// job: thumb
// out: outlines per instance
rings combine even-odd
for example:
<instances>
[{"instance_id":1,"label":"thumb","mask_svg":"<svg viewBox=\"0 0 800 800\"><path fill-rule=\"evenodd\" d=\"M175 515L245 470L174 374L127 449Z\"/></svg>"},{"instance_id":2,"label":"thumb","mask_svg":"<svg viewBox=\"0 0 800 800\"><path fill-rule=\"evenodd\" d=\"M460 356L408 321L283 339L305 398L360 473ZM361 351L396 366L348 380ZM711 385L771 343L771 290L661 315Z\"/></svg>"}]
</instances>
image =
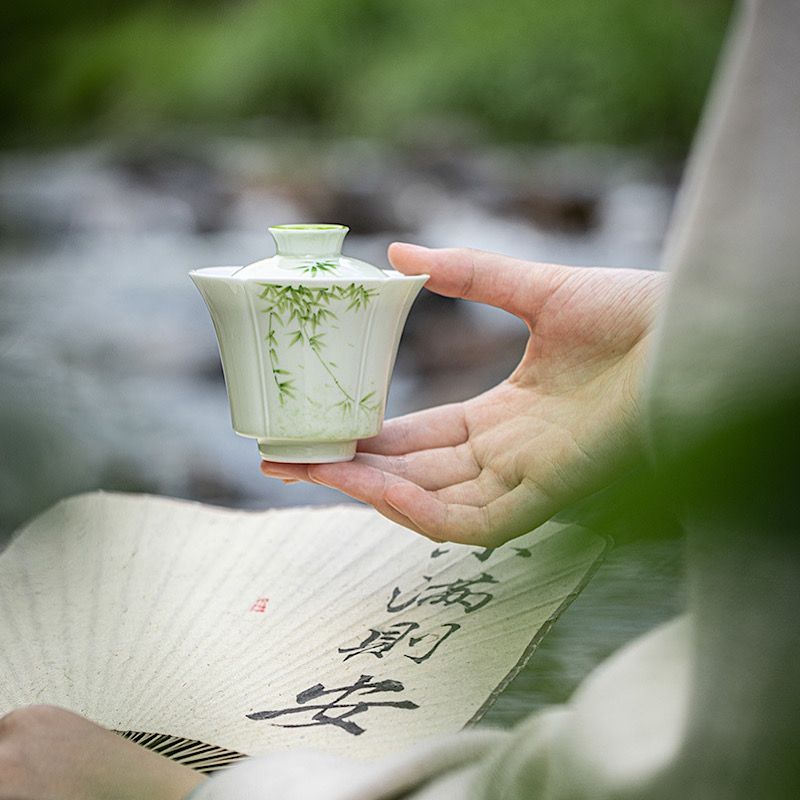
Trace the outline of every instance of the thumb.
<instances>
[{"instance_id":1,"label":"thumb","mask_svg":"<svg viewBox=\"0 0 800 800\"><path fill-rule=\"evenodd\" d=\"M396 242L389 246L388 259L397 270L406 274L430 274L426 288L448 297L458 297L499 307L525 319L535 316L557 285L563 281L571 268L562 266L523 261L498 254L471 249L431 249L412 244Z\"/></svg>"}]
</instances>

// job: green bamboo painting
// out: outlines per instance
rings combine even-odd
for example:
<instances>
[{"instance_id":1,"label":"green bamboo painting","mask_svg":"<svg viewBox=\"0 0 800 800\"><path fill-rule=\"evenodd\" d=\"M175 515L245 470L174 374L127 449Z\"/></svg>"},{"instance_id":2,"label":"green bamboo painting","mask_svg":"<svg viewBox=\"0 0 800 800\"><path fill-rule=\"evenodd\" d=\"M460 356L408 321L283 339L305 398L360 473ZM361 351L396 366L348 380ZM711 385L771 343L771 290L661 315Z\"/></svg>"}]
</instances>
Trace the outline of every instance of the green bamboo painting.
<instances>
[{"instance_id":1,"label":"green bamboo painting","mask_svg":"<svg viewBox=\"0 0 800 800\"><path fill-rule=\"evenodd\" d=\"M314 288L303 286L286 286L271 284L258 284L263 288L258 297L267 304L260 312L267 316L267 333L266 338L272 376L282 406L288 399L296 399L295 378L290 371L281 366L278 355L280 335L289 347L304 345L308 347L333 382L341 398L335 405L345 416L356 407L365 411L378 410L374 390L357 399L345 388L335 371L338 367L326 354L327 343L325 331L320 330L321 324L338 319L336 313L331 307L332 300L347 303L345 311L364 311L379 291L352 283L346 286L338 285ZM323 261L304 267L305 272L314 269L324 272L334 265Z\"/></svg>"},{"instance_id":2,"label":"green bamboo painting","mask_svg":"<svg viewBox=\"0 0 800 800\"><path fill-rule=\"evenodd\" d=\"M314 276L334 273L337 268L337 264L335 262L322 260L323 261L316 261L296 267L292 267L292 269L297 270L309 275Z\"/></svg>"}]
</instances>

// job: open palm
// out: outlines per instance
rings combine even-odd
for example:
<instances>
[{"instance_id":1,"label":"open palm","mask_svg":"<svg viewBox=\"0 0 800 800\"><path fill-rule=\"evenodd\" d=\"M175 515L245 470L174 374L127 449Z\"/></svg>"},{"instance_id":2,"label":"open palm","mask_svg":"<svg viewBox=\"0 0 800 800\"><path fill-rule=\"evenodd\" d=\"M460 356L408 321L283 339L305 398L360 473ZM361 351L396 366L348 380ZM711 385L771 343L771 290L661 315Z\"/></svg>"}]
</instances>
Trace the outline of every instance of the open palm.
<instances>
[{"instance_id":1,"label":"open palm","mask_svg":"<svg viewBox=\"0 0 800 800\"><path fill-rule=\"evenodd\" d=\"M442 294L490 304L514 313L528 324L530 336L522 361L506 381L475 398L388 420L379 436L361 441L353 462L313 465L262 463L263 473L278 478L308 480L336 488L371 505L390 519L432 538L493 547L532 529L571 502L603 487L628 467L640 452L640 382L648 339L665 276L659 273L637 270L569 267L521 261L495 254L463 249L435 250L395 243L388 252L394 267L407 274L430 273L427 288Z\"/></svg>"}]
</instances>

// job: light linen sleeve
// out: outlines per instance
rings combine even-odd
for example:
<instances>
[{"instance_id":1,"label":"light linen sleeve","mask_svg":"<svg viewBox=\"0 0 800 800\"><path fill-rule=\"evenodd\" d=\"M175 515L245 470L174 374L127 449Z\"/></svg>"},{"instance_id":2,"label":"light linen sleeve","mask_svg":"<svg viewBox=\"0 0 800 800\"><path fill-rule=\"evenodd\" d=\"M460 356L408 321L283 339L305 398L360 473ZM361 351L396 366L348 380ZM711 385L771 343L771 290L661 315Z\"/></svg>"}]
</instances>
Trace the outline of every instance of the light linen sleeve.
<instances>
[{"instance_id":1,"label":"light linen sleeve","mask_svg":"<svg viewBox=\"0 0 800 800\"><path fill-rule=\"evenodd\" d=\"M456 774L467 765L478 763L498 747L509 734L487 730L423 743L397 755L373 761L357 760L310 751L279 752L250 759L225 771L199 786L190 796L190 800L337 800L386 800L403 797L442 774Z\"/></svg>"}]
</instances>

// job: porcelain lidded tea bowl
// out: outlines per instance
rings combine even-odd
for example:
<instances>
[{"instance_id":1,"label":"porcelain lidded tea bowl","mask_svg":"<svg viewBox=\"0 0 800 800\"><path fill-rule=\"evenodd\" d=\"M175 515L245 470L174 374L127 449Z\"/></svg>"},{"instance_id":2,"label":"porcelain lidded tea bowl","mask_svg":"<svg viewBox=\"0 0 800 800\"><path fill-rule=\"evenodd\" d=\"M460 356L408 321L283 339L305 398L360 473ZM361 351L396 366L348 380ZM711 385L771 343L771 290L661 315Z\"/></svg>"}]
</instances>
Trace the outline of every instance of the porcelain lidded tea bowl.
<instances>
[{"instance_id":1,"label":"porcelain lidded tea bowl","mask_svg":"<svg viewBox=\"0 0 800 800\"><path fill-rule=\"evenodd\" d=\"M357 440L377 435L381 428L389 383L402 330L410 307L429 275L409 276L342 255L341 247L348 228L342 225L302 224L270 227L277 249L276 255L243 267L208 267L189 273L207 304L217 336L234 429L240 435L256 439L261 456L270 461L301 463L342 462L354 458Z\"/></svg>"}]
</instances>

